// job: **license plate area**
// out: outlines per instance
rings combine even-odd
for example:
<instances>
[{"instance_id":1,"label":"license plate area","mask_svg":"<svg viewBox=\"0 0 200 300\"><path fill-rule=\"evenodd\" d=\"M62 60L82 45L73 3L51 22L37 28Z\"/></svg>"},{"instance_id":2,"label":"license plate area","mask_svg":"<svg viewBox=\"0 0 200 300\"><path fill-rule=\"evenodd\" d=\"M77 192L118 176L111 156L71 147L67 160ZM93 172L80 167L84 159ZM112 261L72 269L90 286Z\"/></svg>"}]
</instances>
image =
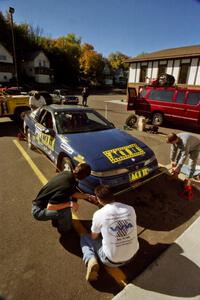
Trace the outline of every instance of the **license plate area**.
<instances>
[{"instance_id":1,"label":"license plate area","mask_svg":"<svg viewBox=\"0 0 200 300\"><path fill-rule=\"evenodd\" d=\"M143 168L141 169L140 169L131 173L129 173L129 182L133 182L138 180L148 175L149 175L149 169L147 168Z\"/></svg>"}]
</instances>

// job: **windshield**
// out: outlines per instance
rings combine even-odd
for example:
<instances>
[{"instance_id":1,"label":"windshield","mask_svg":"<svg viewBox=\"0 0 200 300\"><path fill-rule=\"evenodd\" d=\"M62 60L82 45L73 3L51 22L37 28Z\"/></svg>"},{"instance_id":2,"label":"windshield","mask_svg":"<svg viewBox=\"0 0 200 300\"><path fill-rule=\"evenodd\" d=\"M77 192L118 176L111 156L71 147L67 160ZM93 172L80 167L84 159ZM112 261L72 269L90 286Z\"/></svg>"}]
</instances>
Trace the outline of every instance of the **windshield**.
<instances>
[{"instance_id":1,"label":"windshield","mask_svg":"<svg viewBox=\"0 0 200 300\"><path fill-rule=\"evenodd\" d=\"M96 131L109 129L114 128L114 126L96 112L92 112L70 111L63 111L61 112L56 112L55 115L56 124L57 130L59 134L76 133L83 132Z\"/></svg>"}]
</instances>

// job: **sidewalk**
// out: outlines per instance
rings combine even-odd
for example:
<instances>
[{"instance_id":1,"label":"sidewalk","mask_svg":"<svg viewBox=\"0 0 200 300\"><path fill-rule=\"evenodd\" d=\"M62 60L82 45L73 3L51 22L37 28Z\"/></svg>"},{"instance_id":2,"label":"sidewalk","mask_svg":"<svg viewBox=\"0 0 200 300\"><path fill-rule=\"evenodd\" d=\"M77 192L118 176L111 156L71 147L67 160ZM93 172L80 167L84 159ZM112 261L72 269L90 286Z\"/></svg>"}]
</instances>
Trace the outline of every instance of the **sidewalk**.
<instances>
[{"instance_id":1,"label":"sidewalk","mask_svg":"<svg viewBox=\"0 0 200 300\"><path fill-rule=\"evenodd\" d=\"M117 295L112 300L179 300L188 298L191 300L200 300L200 217L172 244L172 245L139 276L130 284L129 284Z\"/></svg>"}]
</instances>

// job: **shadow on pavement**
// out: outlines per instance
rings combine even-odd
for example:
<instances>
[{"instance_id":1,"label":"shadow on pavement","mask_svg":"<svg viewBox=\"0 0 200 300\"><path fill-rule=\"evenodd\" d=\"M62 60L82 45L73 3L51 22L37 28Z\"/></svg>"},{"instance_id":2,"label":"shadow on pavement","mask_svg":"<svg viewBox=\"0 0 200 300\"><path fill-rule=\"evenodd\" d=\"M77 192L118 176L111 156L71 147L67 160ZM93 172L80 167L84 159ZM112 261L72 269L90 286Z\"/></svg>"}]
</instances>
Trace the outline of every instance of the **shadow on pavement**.
<instances>
[{"instance_id":1,"label":"shadow on pavement","mask_svg":"<svg viewBox=\"0 0 200 300\"><path fill-rule=\"evenodd\" d=\"M132 205L135 209L137 217L137 223L138 225L147 229L158 231L169 231L174 229L183 224L193 217L196 212L200 210L200 190L193 186L193 200L189 201L181 198L178 194L183 191L183 185L182 181L174 181L170 180L169 176L165 175L158 177L147 183L143 186L139 187L134 190L119 197L118 198L119 201Z\"/></svg>"},{"instance_id":2,"label":"shadow on pavement","mask_svg":"<svg viewBox=\"0 0 200 300\"><path fill-rule=\"evenodd\" d=\"M10 136L15 137L17 137L17 133L18 135L20 128L22 131L22 125L20 125L17 123L10 121L6 121L4 122L0 122L0 137Z\"/></svg>"},{"instance_id":3,"label":"shadow on pavement","mask_svg":"<svg viewBox=\"0 0 200 300\"><path fill-rule=\"evenodd\" d=\"M177 297L194 297L200 295L200 280L199 282L200 274L200 268L194 263L184 256L182 248L177 244L173 244L173 248L170 248L170 258L173 254L173 263L170 263L170 259L163 261L157 264L152 266L151 271L151 275L149 272L145 273L140 277L134 281L134 285L139 287L143 289L166 295Z\"/></svg>"}]
</instances>

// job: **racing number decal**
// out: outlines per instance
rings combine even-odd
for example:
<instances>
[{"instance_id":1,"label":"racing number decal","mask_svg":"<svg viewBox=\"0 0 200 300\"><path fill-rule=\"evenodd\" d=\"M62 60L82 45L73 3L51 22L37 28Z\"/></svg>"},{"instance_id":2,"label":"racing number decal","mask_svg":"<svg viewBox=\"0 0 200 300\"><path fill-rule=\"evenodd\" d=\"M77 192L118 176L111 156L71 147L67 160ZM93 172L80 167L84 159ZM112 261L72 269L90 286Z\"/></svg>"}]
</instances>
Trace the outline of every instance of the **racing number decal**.
<instances>
[{"instance_id":1,"label":"racing number decal","mask_svg":"<svg viewBox=\"0 0 200 300\"><path fill-rule=\"evenodd\" d=\"M131 158L145 154L145 152L136 144L130 144L132 145L125 146L118 148L113 149L105 151L103 153L111 162L112 163L116 163L120 161L126 160Z\"/></svg>"}]
</instances>

